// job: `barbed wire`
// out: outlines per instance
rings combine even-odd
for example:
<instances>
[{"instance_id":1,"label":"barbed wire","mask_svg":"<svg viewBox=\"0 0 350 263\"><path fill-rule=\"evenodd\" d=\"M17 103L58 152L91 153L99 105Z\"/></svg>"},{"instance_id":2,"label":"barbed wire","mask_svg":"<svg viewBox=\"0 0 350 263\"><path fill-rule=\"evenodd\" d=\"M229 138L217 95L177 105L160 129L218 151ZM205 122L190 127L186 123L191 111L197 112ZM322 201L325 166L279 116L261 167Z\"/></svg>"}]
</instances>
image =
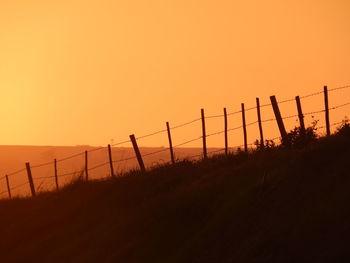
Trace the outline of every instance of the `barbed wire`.
<instances>
[{"instance_id":1,"label":"barbed wire","mask_svg":"<svg viewBox=\"0 0 350 263\"><path fill-rule=\"evenodd\" d=\"M238 110L240 111L236 111L231 113L227 113L227 116L235 115L243 112L241 111L243 110Z\"/></svg>"},{"instance_id":2,"label":"barbed wire","mask_svg":"<svg viewBox=\"0 0 350 263\"><path fill-rule=\"evenodd\" d=\"M219 135L225 132L224 130L222 131L220 131L212 133L206 135L206 137L211 137L212 136Z\"/></svg>"},{"instance_id":3,"label":"barbed wire","mask_svg":"<svg viewBox=\"0 0 350 263\"><path fill-rule=\"evenodd\" d=\"M338 122L337 122L330 124L331 127L345 123L343 122L345 121L340 121ZM324 125L323 126L315 127L318 129L322 129L327 127Z\"/></svg>"},{"instance_id":4,"label":"barbed wire","mask_svg":"<svg viewBox=\"0 0 350 263\"><path fill-rule=\"evenodd\" d=\"M291 115L281 118L284 119L289 119L294 118L300 116L297 114L293 114L295 115Z\"/></svg>"},{"instance_id":5,"label":"barbed wire","mask_svg":"<svg viewBox=\"0 0 350 263\"><path fill-rule=\"evenodd\" d=\"M173 148L181 146L201 139L204 137L202 136L195 138L184 142L177 145L173 146ZM159 153L167 151L171 148L168 147L157 151L145 154L143 154L143 157L145 157ZM88 169L88 170L92 170L106 165L110 162L105 162L101 164L100 164ZM208 137L221 134L225 132L223 129L222 131L220 131L209 134L205 136ZM136 159L136 157L129 157L131 158L127 158L113 161L114 163L133 159ZM330 110L336 109L350 104L350 103L346 103L330 108ZM319 110L321 111L308 112L303 115L310 115L326 111L324 110ZM286 119L298 117L297 113L296 115L292 115L284 117L281 119ZM242 128L244 126L242 125L234 128L228 129L226 131L230 131ZM41 179L54 178L54 176L48 176L46 177L39 177L34 179ZM246 126L250 126L258 123L258 121L256 121L246 124ZM270 118L272 119L262 120L261 122L273 121L277 119L274 118ZM277 138L270 139L268 140L273 140L280 139L280 137L275 137ZM242 147L245 145L240 145L238 146L234 146L237 147ZM331 125L336 125L342 122L340 122ZM247 145L253 145L253 143L251 143ZM71 173L68 174L70 174L77 173L75 172ZM195 155L198 156L200 155ZM50 164L52 163L51 161ZM34 166L37 167L39 166ZM0 178L3 179L5 178Z\"/></svg>"},{"instance_id":6,"label":"barbed wire","mask_svg":"<svg viewBox=\"0 0 350 263\"><path fill-rule=\"evenodd\" d=\"M42 176L40 177L33 177L33 180L37 180L48 179L55 178L55 176Z\"/></svg>"},{"instance_id":7,"label":"barbed wire","mask_svg":"<svg viewBox=\"0 0 350 263\"><path fill-rule=\"evenodd\" d=\"M107 149L107 147L102 146L89 150L85 151L89 153L97 151L104 149Z\"/></svg>"},{"instance_id":8,"label":"barbed wire","mask_svg":"<svg viewBox=\"0 0 350 263\"><path fill-rule=\"evenodd\" d=\"M196 122L201 120L201 118L197 118L188 122L183 123L170 128L172 130L189 125ZM167 131L167 129L163 129L152 133L137 137L136 139L138 140L156 135ZM57 159L56 162L62 162L82 155L86 152L81 152L61 159ZM174 148L196 141L203 138L202 136L189 140L174 146ZM300 95L300 99L303 99L319 95L325 92L321 91L317 92L301 96ZM49 162L43 163L31 166L32 169L38 168L54 164L52 160ZM350 88L350 85L349 85L328 89L329 92ZM343 104L335 106L329 108L329 110L334 110L345 106L350 105L350 102L348 102ZM148 153L142 156L147 156L162 152L169 150L169 148L165 148L154 152ZM309 112L302 114L305 116L325 112L325 109L317 111ZM7 174L9 177L20 173L26 170L26 168L21 169ZM220 114L218 115L210 115L204 118L208 119L215 118L224 117L224 114ZM108 148L103 146L92 149L86 151L89 152L93 152ZM221 134L226 131L219 131L206 135L208 137ZM92 170L105 165L110 162L106 162L87 169ZM289 102L296 100L294 98L283 100L277 103L281 104ZM110 145L115 146L124 144L130 142L130 140L127 140ZM239 111L228 113L227 116L233 115L237 114L242 113L242 110ZM112 161L115 162L119 162L136 158L137 157L128 158ZM298 117L298 115L290 115L281 119L286 119ZM243 127L243 125L233 128L226 130L231 131L239 129ZM41 179L52 178L55 176L47 176L45 177L38 177L34 179ZM271 103L260 105L260 108L271 106ZM256 106L245 109L245 111L249 111L258 108ZM260 122L267 122L272 121L277 119L272 118L270 119L263 120ZM258 121L254 121L245 125L248 126L258 123ZM77 172L73 172L72 173L68 173L58 176L66 176ZM0 180L4 180L7 176L2 176ZM341 123L339 121L336 125Z\"/></svg>"},{"instance_id":9,"label":"barbed wire","mask_svg":"<svg viewBox=\"0 0 350 263\"><path fill-rule=\"evenodd\" d=\"M224 114L220 114L222 115L213 115L205 116L205 119L210 119L215 118L224 117Z\"/></svg>"},{"instance_id":10,"label":"barbed wire","mask_svg":"<svg viewBox=\"0 0 350 263\"><path fill-rule=\"evenodd\" d=\"M164 130L161 130L145 135L137 137L136 136L136 140L138 140L153 136L167 131L167 129L162 129Z\"/></svg>"},{"instance_id":11,"label":"barbed wire","mask_svg":"<svg viewBox=\"0 0 350 263\"><path fill-rule=\"evenodd\" d=\"M129 141L131 140L127 140L113 144L111 144L111 147L124 144L127 143L131 142Z\"/></svg>"},{"instance_id":12,"label":"barbed wire","mask_svg":"<svg viewBox=\"0 0 350 263\"><path fill-rule=\"evenodd\" d=\"M25 185L29 184L29 182L26 182L22 183L18 185L11 188L10 189L11 191L19 188Z\"/></svg>"},{"instance_id":13,"label":"barbed wire","mask_svg":"<svg viewBox=\"0 0 350 263\"><path fill-rule=\"evenodd\" d=\"M188 159L192 159L194 158L203 156L203 153L199 153L199 154L192 155L190 156L186 156L185 159L187 158ZM218 152L223 151L225 151L225 148L221 148L216 150L210 151L209 152L208 150L207 155Z\"/></svg>"},{"instance_id":14,"label":"barbed wire","mask_svg":"<svg viewBox=\"0 0 350 263\"><path fill-rule=\"evenodd\" d=\"M302 96L298 97L301 99L303 99L319 95L324 93L324 91L319 91L321 92L317 92Z\"/></svg>"},{"instance_id":15,"label":"barbed wire","mask_svg":"<svg viewBox=\"0 0 350 263\"><path fill-rule=\"evenodd\" d=\"M15 171L11 173L6 174L10 177L10 176L18 174L26 170L26 168L22 168L22 169Z\"/></svg>"},{"instance_id":16,"label":"barbed wire","mask_svg":"<svg viewBox=\"0 0 350 263\"><path fill-rule=\"evenodd\" d=\"M328 110L332 110L340 108L345 106L350 105L350 102L349 102L336 106L332 107Z\"/></svg>"},{"instance_id":17,"label":"barbed wire","mask_svg":"<svg viewBox=\"0 0 350 263\"><path fill-rule=\"evenodd\" d=\"M310 112L304 113L303 114L304 116L317 114L320 113L325 112L325 110L319 110L317 111Z\"/></svg>"},{"instance_id":18,"label":"barbed wire","mask_svg":"<svg viewBox=\"0 0 350 263\"><path fill-rule=\"evenodd\" d=\"M72 159L74 158L85 154L85 152L81 152L76 154L60 159L56 160L57 163L62 162L67 160Z\"/></svg>"},{"instance_id":19,"label":"barbed wire","mask_svg":"<svg viewBox=\"0 0 350 263\"><path fill-rule=\"evenodd\" d=\"M203 138L202 136L195 138L181 143L174 146L173 147L173 148L177 148L177 147L185 145L191 142L193 142L199 140Z\"/></svg>"},{"instance_id":20,"label":"barbed wire","mask_svg":"<svg viewBox=\"0 0 350 263\"><path fill-rule=\"evenodd\" d=\"M277 120L274 118L269 118L271 119L267 119L260 121L263 123Z\"/></svg>"},{"instance_id":21,"label":"barbed wire","mask_svg":"<svg viewBox=\"0 0 350 263\"><path fill-rule=\"evenodd\" d=\"M267 104L260 105L260 108L269 107L267 106L272 106L272 104L271 103L267 103Z\"/></svg>"},{"instance_id":22,"label":"barbed wire","mask_svg":"<svg viewBox=\"0 0 350 263\"><path fill-rule=\"evenodd\" d=\"M295 101L295 98L290 98L292 99L287 99L277 102L280 104L286 103L289 102Z\"/></svg>"},{"instance_id":23,"label":"barbed wire","mask_svg":"<svg viewBox=\"0 0 350 263\"><path fill-rule=\"evenodd\" d=\"M157 151L145 154L142 155L142 157L145 157L153 155L159 153L164 152L170 150L170 148L168 147Z\"/></svg>"},{"instance_id":24,"label":"barbed wire","mask_svg":"<svg viewBox=\"0 0 350 263\"><path fill-rule=\"evenodd\" d=\"M109 164L109 162L105 162L100 164L99 164L87 169L89 171L94 170L98 168L102 167Z\"/></svg>"},{"instance_id":25,"label":"barbed wire","mask_svg":"<svg viewBox=\"0 0 350 263\"><path fill-rule=\"evenodd\" d=\"M8 190L3 190L5 191L0 192L0 196L2 196L4 194L8 193Z\"/></svg>"},{"instance_id":26,"label":"barbed wire","mask_svg":"<svg viewBox=\"0 0 350 263\"><path fill-rule=\"evenodd\" d=\"M83 152L61 159L57 160L57 162L61 162L84 154L84 152ZM199 137L194 139L189 140L178 145L174 146L174 148L177 147L187 144L191 142L196 141L202 138L202 136ZM346 103L329 108L329 110L334 110L345 106L350 105L350 101ZM53 164L52 160L49 162L32 166L31 168L37 168ZM166 131L167 130L162 130L157 132L143 136L137 138L140 139L145 138L153 135L156 134ZM319 113L324 112L326 111L324 110L325 109L317 111L304 113L305 116ZM224 130L205 135L208 137L221 134L225 132ZM168 150L170 148L166 148L155 152L149 153L143 156L145 156L151 155ZM105 147L98 147L98 148L87 151L90 152L97 151L99 150L107 148ZM25 168L9 174L8 175L8 176L16 174L21 172L25 170ZM298 117L297 113L296 115L292 115L285 117L281 119L286 119ZM243 125L237 127L229 129L226 131L231 131L239 129L243 127ZM258 121L256 121L246 124L246 126L250 126L258 123ZM101 166L108 164L108 162L107 162L89 169L95 169ZM270 119L260 121L262 122L266 122L275 120L277 119L272 118ZM209 117L215 118L220 116L221 117L225 115L215 115ZM187 123L192 123L201 119L197 119ZM5 176L4 176L0 178L0 180L6 179L5 178ZM292 100L286 100L282 102L287 102ZM181 124L184 125L186 124ZM180 126L175 126L178 127ZM124 143L126 142L121 142ZM53 177L48 177L51 178Z\"/></svg>"},{"instance_id":27,"label":"barbed wire","mask_svg":"<svg viewBox=\"0 0 350 263\"><path fill-rule=\"evenodd\" d=\"M350 85L344 85L346 86L342 86L330 89L327 91L337 91L338 90L350 88Z\"/></svg>"},{"instance_id":28,"label":"barbed wire","mask_svg":"<svg viewBox=\"0 0 350 263\"><path fill-rule=\"evenodd\" d=\"M57 176L60 177L64 177L77 174L83 174L85 170L86 169L81 169L83 170L77 171L66 173L59 175Z\"/></svg>"},{"instance_id":29,"label":"barbed wire","mask_svg":"<svg viewBox=\"0 0 350 263\"><path fill-rule=\"evenodd\" d=\"M36 165L32 165L31 168L32 169L43 167L45 166L54 164L54 161L51 161L49 162Z\"/></svg>"},{"instance_id":30,"label":"barbed wire","mask_svg":"<svg viewBox=\"0 0 350 263\"><path fill-rule=\"evenodd\" d=\"M198 119L195 119L191 121L178 125L174 126L169 129L173 130L181 127L183 127L196 122L201 120L201 118L196 118Z\"/></svg>"},{"instance_id":31,"label":"barbed wire","mask_svg":"<svg viewBox=\"0 0 350 263\"><path fill-rule=\"evenodd\" d=\"M125 158L124 159L114 160L111 162L116 163L126 161L134 159L137 159L137 157L135 156L131 157Z\"/></svg>"}]
</instances>

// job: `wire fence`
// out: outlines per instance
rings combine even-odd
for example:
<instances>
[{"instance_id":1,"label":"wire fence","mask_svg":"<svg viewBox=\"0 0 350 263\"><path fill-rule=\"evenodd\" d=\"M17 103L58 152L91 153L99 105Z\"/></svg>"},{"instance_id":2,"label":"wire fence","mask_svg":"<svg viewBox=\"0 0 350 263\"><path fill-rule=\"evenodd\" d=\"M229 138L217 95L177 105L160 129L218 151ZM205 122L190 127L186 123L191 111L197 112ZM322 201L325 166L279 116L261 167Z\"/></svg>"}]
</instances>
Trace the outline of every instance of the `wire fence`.
<instances>
[{"instance_id":1,"label":"wire fence","mask_svg":"<svg viewBox=\"0 0 350 263\"><path fill-rule=\"evenodd\" d=\"M86 160L84 167L78 170L61 173L55 172L55 174L36 177L33 178L36 180L56 179L70 176L87 174L90 171L110 165L113 174L113 164L129 161L140 161L137 155L113 160L111 154L109 161L105 161L98 164L88 166L87 159L87 155L90 153L111 149L109 148L124 145L131 142L130 140L126 140L103 147L98 147L64 157L60 159L56 159L52 161L36 164L31 166L30 169L34 169L56 165L66 161L85 156ZM141 159L150 156L175 150L194 142L225 133L226 136L230 132L254 125L268 122L277 121L276 115L274 118L269 118L248 123L244 123L235 127L206 134L204 133L200 136L184 141L172 146L170 137L170 146L159 149L143 154ZM207 120L211 119L226 118L229 116L240 114L244 114L249 111L256 110L270 106L274 106L270 102L269 104L265 104L235 111L226 114L211 115L198 118L164 129L153 132L142 136L136 137L136 141L139 141L143 139L168 132L168 137L171 131L177 129L202 121L202 126L206 119ZM26 185L30 184L30 180L21 182L14 186L10 186L9 179L26 171L28 172L28 168L24 168L11 172L10 172L0 178L0 182L6 180L7 184L7 189L0 192L0 197L4 197L4 195L11 196L11 192ZM283 120L307 116L323 113L327 111L333 111L350 105L350 102L346 102L335 106L308 112L302 113L302 116L298 113L280 118ZM198 153L185 157L190 159L200 158L208 154L211 155L227 151L227 148L221 148L208 151ZM249 143L246 142L242 145L237 145L233 147L230 147L230 153L234 149L250 146L251 147L257 144L256 141ZM303 100L312 97L321 95L325 93L325 91L321 91L301 96L299 98ZM328 89L327 92L334 92L350 88L350 85ZM295 101L295 98L290 98L278 102L279 105ZM267 141L282 141L281 136L266 140ZM328 126L336 126L342 124L342 122L334 122ZM326 126L318 126L319 129L328 128ZM168 162L171 163L170 159Z\"/></svg>"}]
</instances>

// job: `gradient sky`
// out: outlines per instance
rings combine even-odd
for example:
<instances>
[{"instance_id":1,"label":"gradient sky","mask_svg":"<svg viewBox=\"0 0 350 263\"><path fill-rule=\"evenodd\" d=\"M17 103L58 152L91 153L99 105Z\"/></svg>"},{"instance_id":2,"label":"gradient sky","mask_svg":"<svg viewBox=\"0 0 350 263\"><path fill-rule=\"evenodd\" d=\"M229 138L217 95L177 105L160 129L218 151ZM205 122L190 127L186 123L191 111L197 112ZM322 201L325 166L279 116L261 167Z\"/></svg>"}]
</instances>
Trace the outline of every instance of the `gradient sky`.
<instances>
[{"instance_id":1,"label":"gradient sky","mask_svg":"<svg viewBox=\"0 0 350 263\"><path fill-rule=\"evenodd\" d=\"M125 1L87 0L0 0L0 144L11 145L73 145L82 144L99 145L126 140L129 134L143 135L164 128L166 120L175 125L199 117L202 106L209 115L222 114L222 107L227 107L229 112L239 110L241 101L248 107L255 105L255 97L260 97L263 103L268 102L269 96L274 94L281 100L322 90L323 84L332 88L350 84L350 2L346 0L274 1L225 1L189 0L183 1L129 0ZM173 135L176 144L200 135L200 127L195 125ZM335 105L350 101L350 91L330 95L330 104ZM142 145L166 146L166 133L144 141ZM322 108L322 96L303 103L310 111ZM344 111L331 113L331 121L341 120L350 109L348 106ZM295 106L293 102L283 109L282 115L295 114ZM276 126L271 125L265 128L266 137L276 136ZM222 146L222 137L210 139L209 146ZM208 123L209 129L214 131L222 129L219 123ZM230 127L241 125L239 115L229 123ZM241 142L241 130L231 140L232 144ZM255 120L255 114L248 116L248 122ZM256 126L249 139L255 139ZM322 124L322 115L317 117Z\"/></svg>"}]
</instances>

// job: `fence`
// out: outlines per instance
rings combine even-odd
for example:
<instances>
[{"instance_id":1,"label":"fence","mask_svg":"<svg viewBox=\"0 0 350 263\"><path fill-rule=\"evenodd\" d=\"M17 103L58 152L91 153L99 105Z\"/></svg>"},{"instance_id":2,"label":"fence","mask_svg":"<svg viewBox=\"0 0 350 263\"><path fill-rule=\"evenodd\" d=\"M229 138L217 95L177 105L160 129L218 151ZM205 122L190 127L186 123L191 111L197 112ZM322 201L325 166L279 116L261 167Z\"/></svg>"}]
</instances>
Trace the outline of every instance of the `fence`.
<instances>
[{"instance_id":1,"label":"fence","mask_svg":"<svg viewBox=\"0 0 350 263\"><path fill-rule=\"evenodd\" d=\"M27 162L23 168L0 177L0 181L6 182L6 189L0 192L0 196L7 195L10 199L14 196L13 191L29 184L30 194L34 197L40 188L40 184L36 186L37 182L43 180L51 180L56 190L59 190L61 179L76 174L83 175L86 181L91 180L89 176L91 171L103 167L109 167L109 176L113 177L117 176L115 168L116 164L130 160L136 161L140 169L143 173L147 169L144 163L144 158L161 153L169 152L169 163L175 163L178 158L174 150L196 141L202 141L202 151L187 158L202 158L206 159L210 155L220 153L228 154L239 147L247 151L257 142L248 143L247 132L247 127L257 125L259 132L258 144L263 148L265 140L263 128L264 123L276 121L280 136L268 140L273 141L280 140L281 144L289 145L286 128L285 129L284 120L294 118L298 118L299 124L301 129L305 130L305 126L304 117L324 113L325 125L317 128L325 128L327 137L331 134L331 126L339 125L341 122L330 123L330 112L346 106L350 105L350 102L343 103L329 108L328 97L331 92L349 89L350 85L329 89L325 86L323 90L318 92L280 101L278 102L275 96L270 97L270 103L260 105L260 100L256 97L256 106L248 108L242 102L240 111L228 112L226 108L223 109L223 114L205 116L204 109L201 109L201 117L172 127L166 121L166 128L146 135L137 137L133 133L128 140L112 144L105 147L99 147L82 152L49 162L33 165ZM138 142L143 139L154 136L160 134L166 134L169 146L161 149L142 154L139 149ZM201 123L201 135L178 144L173 145L172 131L187 126L193 125L195 123ZM323 94L324 108L316 111L303 112L301 102L308 98L318 96ZM84 168L77 171L60 172L60 164L79 157L83 158L84 162ZM131 142L133 148L134 156L123 158L113 159L112 151L112 147L119 147ZM228 139L229 132L241 129L243 132L243 144L229 147ZM223 135L224 147L208 151L207 144L207 138L217 135ZM207 133L206 122L211 119L223 119L224 129L216 132ZM297 114L282 117L280 109L280 105L295 101L296 103ZM106 150L108 155L105 161L95 165L90 164L91 159L90 154L102 150ZM52 167L52 175L33 177L32 171L41 167ZM236 127L228 128L228 116L241 115L242 124ZM10 179L22 173L26 173L28 180L11 187ZM261 110L271 106L274 114L273 118L261 119ZM246 124L246 113L256 109L257 120Z\"/></svg>"}]
</instances>

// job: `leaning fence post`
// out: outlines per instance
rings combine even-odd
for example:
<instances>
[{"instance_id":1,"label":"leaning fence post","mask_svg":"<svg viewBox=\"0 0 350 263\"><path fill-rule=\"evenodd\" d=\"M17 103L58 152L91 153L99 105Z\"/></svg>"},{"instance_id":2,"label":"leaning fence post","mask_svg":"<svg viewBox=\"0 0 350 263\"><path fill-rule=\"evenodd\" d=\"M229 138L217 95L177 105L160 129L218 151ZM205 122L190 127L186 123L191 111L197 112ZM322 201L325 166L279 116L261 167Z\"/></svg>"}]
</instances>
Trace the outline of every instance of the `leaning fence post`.
<instances>
[{"instance_id":1,"label":"leaning fence post","mask_svg":"<svg viewBox=\"0 0 350 263\"><path fill-rule=\"evenodd\" d=\"M111 177L114 177L115 176L114 173L113 160L112 155L111 146L112 145L108 144L108 149L109 161L110 167Z\"/></svg>"},{"instance_id":2,"label":"leaning fence post","mask_svg":"<svg viewBox=\"0 0 350 263\"><path fill-rule=\"evenodd\" d=\"M138 147L135 136L133 135L135 134L133 134L129 136L133 146L135 153L136 156L140 167L141 171L144 172L146 171L142 158L141 154Z\"/></svg>"},{"instance_id":3,"label":"leaning fence post","mask_svg":"<svg viewBox=\"0 0 350 263\"><path fill-rule=\"evenodd\" d=\"M167 131L169 143L169 146L171 161L173 165L175 162L174 154L173 149L171 134L169 123L170 122L166 122Z\"/></svg>"},{"instance_id":4,"label":"leaning fence post","mask_svg":"<svg viewBox=\"0 0 350 263\"><path fill-rule=\"evenodd\" d=\"M328 95L328 90L327 86L324 86L324 93L325 109L325 114L326 128L327 136L330 136L330 127L329 112Z\"/></svg>"},{"instance_id":5,"label":"leaning fence post","mask_svg":"<svg viewBox=\"0 0 350 263\"><path fill-rule=\"evenodd\" d=\"M284 146L289 146L289 141L285 127L281 115L276 98L275 96L270 96L270 98L273 109L275 115L279 130L281 134L282 140L282 144L286 145Z\"/></svg>"},{"instance_id":6,"label":"leaning fence post","mask_svg":"<svg viewBox=\"0 0 350 263\"><path fill-rule=\"evenodd\" d=\"M10 200L12 198L10 186L9 182L8 175L6 175L6 180L8 193Z\"/></svg>"},{"instance_id":7,"label":"leaning fence post","mask_svg":"<svg viewBox=\"0 0 350 263\"><path fill-rule=\"evenodd\" d=\"M88 181L88 152L86 149L85 154L85 173L86 181Z\"/></svg>"},{"instance_id":8,"label":"leaning fence post","mask_svg":"<svg viewBox=\"0 0 350 263\"><path fill-rule=\"evenodd\" d=\"M297 96L295 97L297 106L298 114L299 121L300 125L301 132L304 133L305 131L304 116L303 114L301 105L300 98L301 97Z\"/></svg>"},{"instance_id":9,"label":"leaning fence post","mask_svg":"<svg viewBox=\"0 0 350 263\"><path fill-rule=\"evenodd\" d=\"M54 171L55 179L56 189L58 192L59 188L58 180L57 165L57 161L58 160L54 159Z\"/></svg>"},{"instance_id":10,"label":"leaning fence post","mask_svg":"<svg viewBox=\"0 0 350 263\"><path fill-rule=\"evenodd\" d=\"M224 108L224 131L225 147L225 155L228 155L228 133L227 135L228 129L227 114L226 108Z\"/></svg>"},{"instance_id":11,"label":"leaning fence post","mask_svg":"<svg viewBox=\"0 0 350 263\"><path fill-rule=\"evenodd\" d=\"M207 157L207 152L206 139L206 135L205 120L204 109L201 109L201 113L202 125L202 131L203 147L203 154L205 160Z\"/></svg>"},{"instance_id":12,"label":"leaning fence post","mask_svg":"<svg viewBox=\"0 0 350 263\"><path fill-rule=\"evenodd\" d=\"M245 112L244 103L241 103L242 119L242 123L244 138L244 147L246 153L248 151L247 138L246 122L245 117Z\"/></svg>"},{"instance_id":13,"label":"leaning fence post","mask_svg":"<svg viewBox=\"0 0 350 263\"><path fill-rule=\"evenodd\" d=\"M29 183L31 191L32 196L34 197L36 194L33 180L31 171L30 164L28 161L25 165L26 165L26 167L28 178Z\"/></svg>"},{"instance_id":14,"label":"leaning fence post","mask_svg":"<svg viewBox=\"0 0 350 263\"><path fill-rule=\"evenodd\" d=\"M261 119L260 104L259 98L256 98L257 110L258 123L260 136L260 147L263 148L264 148L264 142L263 131Z\"/></svg>"}]
</instances>

